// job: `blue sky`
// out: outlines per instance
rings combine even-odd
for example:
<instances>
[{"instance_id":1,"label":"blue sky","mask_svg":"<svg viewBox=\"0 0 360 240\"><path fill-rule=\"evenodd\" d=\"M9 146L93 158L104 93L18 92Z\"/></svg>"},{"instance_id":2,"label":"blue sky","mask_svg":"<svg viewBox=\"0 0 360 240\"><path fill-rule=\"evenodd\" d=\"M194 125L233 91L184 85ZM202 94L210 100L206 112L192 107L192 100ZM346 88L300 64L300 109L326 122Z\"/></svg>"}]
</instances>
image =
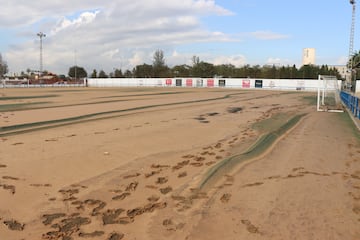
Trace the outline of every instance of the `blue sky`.
<instances>
[{"instance_id":1,"label":"blue sky","mask_svg":"<svg viewBox=\"0 0 360 240\"><path fill-rule=\"evenodd\" d=\"M41 31L47 34L43 42L43 61L44 69L59 74L67 74L69 68L75 64L84 67L89 74L94 69L110 72L115 68L130 69L139 64L146 63L151 64L153 53L158 49L164 50L166 65L190 64L192 55L199 56L200 60L216 64L232 64L240 67L245 64L256 65L274 64L279 65L295 65L300 67L303 48L311 47L316 49L316 64L338 65L346 63L349 49L352 4L345 0L340 1L310 0L295 1L275 0L271 1L261 0L221 0L217 1L199 0L184 0L180 1L164 0L115 0L111 1L95 0L55 0L51 1L39 0L35 2L18 0L0 0L1 9L0 16L0 52L8 64L11 73L18 73L27 69L39 69L39 40L35 33ZM359 51L359 36L356 25L354 50Z\"/></svg>"}]
</instances>

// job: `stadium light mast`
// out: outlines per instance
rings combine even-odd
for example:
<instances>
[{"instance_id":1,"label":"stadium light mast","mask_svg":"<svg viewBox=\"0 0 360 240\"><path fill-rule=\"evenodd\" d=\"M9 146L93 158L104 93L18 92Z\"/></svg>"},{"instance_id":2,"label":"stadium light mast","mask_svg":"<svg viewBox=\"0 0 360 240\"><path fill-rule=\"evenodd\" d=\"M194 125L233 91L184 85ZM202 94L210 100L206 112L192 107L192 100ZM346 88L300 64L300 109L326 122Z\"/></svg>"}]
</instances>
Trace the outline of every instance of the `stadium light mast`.
<instances>
[{"instance_id":1,"label":"stadium light mast","mask_svg":"<svg viewBox=\"0 0 360 240\"><path fill-rule=\"evenodd\" d=\"M37 33L38 38L39 36L40 42L40 62L39 77L42 75L43 71L43 55L42 51L43 53L42 40L45 36L46 38L46 34L42 33L44 32L41 32Z\"/></svg>"},{"instance_id":2,"label":"stadium light mast","mask_svg":"<svg viewBox=\"0 0 360 240\"><path fill-rule=\"evenodd\" d=\"M353 73L354 61L353 63L354 46L354 42L355 24L356 7L356 3L355 0L350 0L350 4L352 5L352 19L350 35L349 53L348 60L348 68L350 71L350 79L348 79L348 83L351 84Z\"/></svg>"}]
</instances>

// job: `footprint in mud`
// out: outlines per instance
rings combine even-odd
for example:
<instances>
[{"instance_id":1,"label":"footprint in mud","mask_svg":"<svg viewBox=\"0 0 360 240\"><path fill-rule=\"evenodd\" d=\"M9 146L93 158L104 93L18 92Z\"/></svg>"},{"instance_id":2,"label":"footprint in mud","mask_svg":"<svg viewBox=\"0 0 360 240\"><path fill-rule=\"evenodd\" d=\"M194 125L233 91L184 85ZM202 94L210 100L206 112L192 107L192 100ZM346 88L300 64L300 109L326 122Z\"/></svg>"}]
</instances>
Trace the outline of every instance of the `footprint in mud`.
<instances>
[{"instance_id":1,"label":"footprint in mud","mask_svg":"<svg viewBox=\"0 0 360 240\"><path fill-rule=\"evenodd\" d=\"M165 202L157 202L153 203L150 203L145 205L145 206L132 209L128 210L127 213L126 213L129 218L134 218L137 216L141 215L145 213L149 213L152 212L157 209L163 209L167 207L167 203Z\"/></svg>"},{"instance_id":2,"label":"footprint in mud","mask_svg":"<svg viewBox=\"0 0 360 240\"><path fill-rule=\"evenodd\" d=\"M354 192L349 192L349 194L353 199L355 201L360 201L360 195L358 195L358 196L353 193Z\"/></svg>"},{"instance_id":3,"label":"footprint in mud","mask_svg":"<svg viewBox=\"0 0 360 240\"><path fill-rule=\"evenodd\" d=\"M58 191L63 195L63 200L64 202L69 201L73 201L77 199L74 195L79 193L79 189L75 188L71 189L62 189Z\"/></svg>"},{"instance_id":4,"label":"footprint in mud","mask_svg":"<svg viewBox=\"0 0 360 240\"><path fill-rule=\"evenodd\" d=\"M4 184L0 184L0 188L1 187L5 190L9 190L11 194L15 194L16 190L16 187L13 185Z\"/></svg>"},{"instance_id":5,"label":"footprint in mud","mask_svg":"<svg viewBox=\"0 0 360 240\"><path fill-rule=\"evenodd\" d=\"M194 162L189 165L196 167L200 167L204 165L203 163L199 162Z\"/></svg>"},{"instance_id":6,"label":"footprint in mud","mask_svg":"<svg viewBox=\"0 0 360 240\"><path fill-rule=\"evenodd\" d=\"M132 174L124 176L123 179L126 179L133 178L137 177L141 175L140 173L134 173L136 174Z\"/></svg>"},{"instance_id":7,"label":"footprint in mud","mask_svg":"<svg viewBox=\"0 0 360 240\"><path fill-rule=\"evenodd\" d=\"M33 184L29 184L29 186L36 187L52 187L52 185L50 184L37 184L31 183Z\"/></svg>"},{"instance_id":8,"label":"footprint in mud","mask_svg":"<svg viewBox=\"0 0 360 240\"><path fill-rule=\"evenodd\" d=\"M80 237L85 238L92 238L102 236L106 233L103 231L93 231L95 232L87 233L81 232L77 235Z\"/></svg>"},{"instance_id":9,"label":"footprint in mud","mask_svg":"<svg viewBox=\"0 0 360 240\"><path fill-rule=\"evenodd\" d=\"M91 223L91 220L88 218L79 216L77 213L73 215L63 219L55 224L54 223L51 227L56 229L58 230L48 232L45 234L43 234L43 238L46 239L72 239L72 235L79 232L82 225L87 225Z\"/></svg>"},{"instance_id":10,"label":"footprint in mud","mask_svg":"<svg viewBox=\"0 0 360 240\"><path fill-rule=\"evenodd\" d=\"M71 134L66 137L74 137L78 135L75 134Z\"/></svg>"},{"instance_id":11,"label":"footprint in mud","mask_svg":"<svg viewBox=\"0 0 360 240\"><path fill-rule=\"evenodd\" d=\"M165 195L173 190L172 187L169 186L165 188L161 188L159 189L161 193Z\"/></svg>"},{"instance_id":12,"label":"footprint in mud","mask_svg":"<svg viewBox=\"0 0 360 240\"><path fill-rule=\"evenodd\" d=\"M0 168L6 168L7 166L8 165L2 164L0 164Z\"/></svg>"},{"instance_id":13,"label":"footprint in mud","mask_svg":"<svg viewBox=\"0 0 360 240\"><path fill-rule=\"evenodd\" d=\"M161 169L157 171L152 171L148 173L145 173L145 177L148 178L155 175L160 173L161 171Z\"/></svg>"},{"instance_id":14,"label":"footprint in mud","mask_svg":"<svg viewBox=\"0 0 360 240\"><path fill-rule=\"evenodd\" d=\"M241 220L241 223L245 225L248 232L251 233L260 233L258 228L254 225L248 220Z\"/></svg>"},{"instance_id":15,"label":"footprint in mud","mask_svg":"<svg viewBox=\"0 0 360 240\"><path fill-rule=\"evenodd\" d=\"M188 165L189 165L190 161L191 160L185 160L183 161L176 164L178 165L173 166L172 169L174 170L178 170Z\"/></svg>"},{"instance_id":16,"label":"footprint in mud","mask_svg":"<svg viewBox=\"0 0 360 240\"><path fill-rule=\"evenodd\" d=\"M269 180L270 180L282 178L281 177L280 175L273 175L275 176L271 176L264 179Z\"/></svg>"},{"instance_id":17,"label":"footprint in mud","mask_svg":"<svg viewBox=\"0 0 360 240\"><path fill-rule=\"evenodd\" d=\"M360 215L360 205L358 204L356 204L353 208L353 212L356 214Z\"/></svg>"},{"instance_id":18,"label":"footprint in mud","mask_svg":"<svg viewBox=\"0 0 360 240\"><path fill-rule=\"evenodd\" d=\"M3 222L8 228L9 230L16 231L23 231L25 227L25 224L19 223L18 221L14 220L7 220Z\"/></svg>"},{"instance_id":19,"label":"footprint in mud","mask_svg":"<svg viewBox=\"0 0 360 240\"><path fill-rule=\"evenodd\" d=\"M226 193L222 195L220 199L220 200L222 203L226 203L229 202L230 199L232 195L228 193Z\"/></svg>"},{"instance_id":20,"label":"footprint in mud","mask_svg":"<svg viewBox=\"0 0 360 240\"><path fill-rule=\"evenodd\" d=\"M216 163L215 161L212 161L205 163L207 166L210 166Z\"/></svg>"},{"instance_id":21,"label":"footprint in mud","mask_svg":"<svg viewBox=\"0 0 360 240\"><path fill-rule=\"evenodd\" d=\"M136 182L132 182L126 187L125 191L128 192L134 192L136 189L138 185L138 182L134 181Z\"/></svg>"},{"instance_id":22,"label":"footprint in mud","mask_svg":"<svg viewBox=\"0 0 360 240\"><path fill-rule=\"evenodd\" d=\"M182 228L186 225L184 223L180 222L181 223L176 223L174 220L170 219L166 219L162 221L164 222L162 223L164 227L165 227L167 231L174 231L184 229Z\"/></svg>"},{"instance_id":23,"label":"footprint in mud","mask_svg":"<svg viewBox=\"0 0 360 240\"><path fill-rule=\"evenodd\" d=\"M214 147L214 148L219 149L222 147L222 143L218 142L220 143L217 143Z\"/></svg>"},{"instance_id":24,"label":"footprint in mud","mask_svg":"<svg viewBox=\"0 0 360 240\"><path fill-rule=\"evenodd\" d=\"M45 142L55 142L59 140L56 138L52 138L50 139L45 139Z\"/></svg>"},{"instance_id":25,"label":"footprint in mud","mask_svg":"<svg viewBox=\"0 0 360 240\"><path fill-rule=\"evenodd\" d=\"M25 144L22 142L18 142L11 144L14 146L21 145Z\"/></svg>"},{"instance_id":26,"label":"footprint in mud","mask_svg":"<svg viewBox=\"0 0 360 240\"><path fill-rule=\"evenodd\" d=\"M150 202L156 202L161 198L159 196L153 195L149 197L146 199Z\"/></svg>"},{"instance_id":27,"label":"footprint in mud","mask_svg":"<svg viewBox=\"0 0 360 240\"><path fill-rule=\"evenodd\" d=\"M114 233L111 233L107 240L120 240L124 238L124 234L122 233L112 232Z\"/></svg>"},{"instance_id":28,"label":"footprint in mud","mask_svg":"<svg viewBox=\"0 0 360 240\"><path fill-rule=\"evenodd\" d=\"M20 179L16 177L6 176L1 177L6 180L12 180L16 181L20 180Z\"/></svg>"},{"instance_id":29,"label":"footprint in mud","mask_svg":"<svg viewBox=\"0 0 360 240\"><path fill-rule=\"evenodd\" d=\"M123 200L127 197L131 195L131 193L130 192L126 192L124 193L123 193L119 195L114 196L112 199L115 200Z\"/></svg>"},{"instance_id":30,"label":"footprint in mud","mask_svg":"<svg viewBox=\"0 0 360 240\"><path fill-rule=\"evenodd\" d=\"M102 215L102 219L103 225L114 224L119 224L123 223L120 221L122 221L120 217L121 213L125 212L125 210L120 208L118 209L109 209L105 212Z\"/></svg>"},{"instance_id":31,"label":"footprint in mud","mask_svg":"<svg viewBox=\"0 0 360 240\"><path fill-rule=\"evenodd\" d=\"M168 168L171 166L169 165L164 165L156 164L152 164L151 167L152 168L157 169Z\"/></svg>"},{"instance_id":32,"label":"footprint in mud","mask_svg":"<svg viewBox=\"0 0 360 240\"><path fill-rule=\"evenodd\" d=\"M182 178L187 176L187 172L185 171L186 172L182 172L178 174L178 178Z\"/></svg>"},{"instance_id":33,"label":"footprint in mud","mask_svg":"<svg viewBox=\"0 0 360 240\"><path fill-rule=\"evenodd\" d=\"M265 183L262 182L254 182L256 183L251 183L243 185L242 187L250 187L262 185Z\"/></svg>"},{"instance_id":34,"label":"footprint in mud","mask_svg":"<svg viewBox=\"0 0 360 240\"><path fill-rule=\"evenodd\" d=\"M164 184L168 182L168 178L166 177L159 177L156 182L156 184Z\"/></svg>"},{"instance_id":35,"label":"footprint in mud","mask_svg":"<svg viewBox=\"0 0 360 240\"><path fill-rule=\"evenodd\" d=\"M65 217L67 215L64 213L56 213L52 214L45 214L41 217L44 218L43 223L45 225L51 225L54 220L56 219Z\"/></svg>"}]
</instances>

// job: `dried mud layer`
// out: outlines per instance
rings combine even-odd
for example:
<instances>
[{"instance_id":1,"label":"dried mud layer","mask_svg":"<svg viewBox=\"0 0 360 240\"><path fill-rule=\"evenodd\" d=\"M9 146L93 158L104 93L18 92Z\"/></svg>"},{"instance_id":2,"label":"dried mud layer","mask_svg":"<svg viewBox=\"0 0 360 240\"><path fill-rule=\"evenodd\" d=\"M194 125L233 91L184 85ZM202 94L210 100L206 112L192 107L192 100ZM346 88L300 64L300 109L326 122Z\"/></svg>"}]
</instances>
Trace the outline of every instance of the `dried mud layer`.
<instances>
[{"instance_id":1,"label":"dried mud layer","mask_svg":"<svg viewBox=\"0 0 360 240\"><path fill-rule=\"evenodd\" d=\"M313 104L314 94L299 92L245 91L221 89L150 88L80 89L2 89L0 101L0 239L40 239L102 239L106 240L131 239L360 239L360 138L346 114L336 113L317 113ZM293 125L288 126L296 116L302 116ZM263 140L270 136L272 141Z\"/></svg>"}]
</instances>

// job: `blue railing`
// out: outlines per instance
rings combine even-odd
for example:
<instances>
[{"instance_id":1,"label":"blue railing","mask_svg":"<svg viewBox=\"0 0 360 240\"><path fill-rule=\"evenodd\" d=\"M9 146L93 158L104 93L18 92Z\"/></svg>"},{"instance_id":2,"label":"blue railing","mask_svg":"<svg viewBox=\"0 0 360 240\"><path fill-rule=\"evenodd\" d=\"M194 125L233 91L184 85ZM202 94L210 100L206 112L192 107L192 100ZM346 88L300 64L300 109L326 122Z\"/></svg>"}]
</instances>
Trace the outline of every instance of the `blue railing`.
<instances>
[{"instance_id":1,"label":"blue railing","mask_svg":"<svg viewBox=\"0 0 360 240\"><path fill-rule=\"evenodd\" d=\"M353 114L356 118L360 119L360 100L358 97L354 96L350 93L342 91L341 92L340 94L342 102L346 105L346 106Z\"/></svg>"}]
</instances>

